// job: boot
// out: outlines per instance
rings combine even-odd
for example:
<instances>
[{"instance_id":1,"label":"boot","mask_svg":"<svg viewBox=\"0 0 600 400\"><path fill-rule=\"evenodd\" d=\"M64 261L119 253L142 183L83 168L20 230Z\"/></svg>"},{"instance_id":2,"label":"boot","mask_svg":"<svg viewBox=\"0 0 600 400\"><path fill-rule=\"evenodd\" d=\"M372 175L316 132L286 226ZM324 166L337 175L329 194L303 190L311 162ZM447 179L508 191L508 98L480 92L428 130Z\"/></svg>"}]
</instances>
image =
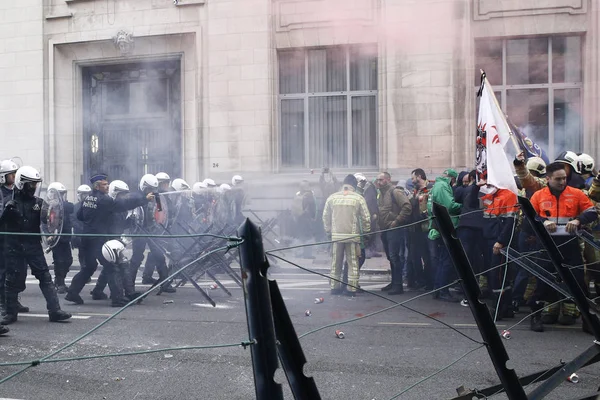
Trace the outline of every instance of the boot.
<instances>
[{"instance_id":1,"label":"boot","mask_svg":"<svg viewBox=\"0 0 600 400\"><path fill-rule=\"evenodd\" d=\"M95 288L94 290L90 291L90 295L91 295L93 300L104 300L108 299L108 295L101 291L97 291Z\"/></svg>"},{"instance_id":2,"label":"boot","mask_svg":"<svg viewBox=\"0 0 600 400\"><path fill-rule=\"evenodd\" d=\"M0 317L3 317L6 313L6 309L4 293L3 287L1 290L0 288Z\"/></svg>"},{"instance_id":3,"label":"boot","mask_svg":"<svg viewBox=\"0 0 600 400\"><path fill-rule=\"evenodd\" d=\"M64 311L59 309L60 310L53 311L48 313L49 315L49 321L52 322L59 322L64 321L71 318L73 316L69 313Z\"/></svg>"},{"instance_id":4,"label":"boot","mask_svg":"<svg viewBox=\"0 0 600 400\"><path fill-rule=\"evenodd\" d=\"M404 293L403 287L401 283L400 285L392 285L389 291L388 290L388 295L399 295Z\"/></svg>"},{"instance_id":5,"label":"boot","mask_svg":"<svg viewBox=\"0 0 600 400\"><path fill-rule=\"evenodd\" d=\"M177 290L173 287L172 286L170 282L168 282L162 285L160 290L161 292L170 293L175 293L176 291Z\"/></svg>"},{"instance_id":6,"label":"boot","mask_svg":"<svg viewBox=\"0 0 600 400\"><path fill-rule=\"evenodd\" d=\"M69 291L65 297L65 300L71 302L76 303L74 304L80 305L84 304L84 302L82 298L77 294L71 293Z\"/></svg>"},{"instance_id":7,"label":"boot","mask_svg":"<svg viewBox=\"0 0 600 400\"><path fill-rule=\"evenodd\" d=\"M119 269L117 266L108 277L108 285L110 289L111 295L110 295L112 307L122 307L129 303L125 298L124 293L123 283L118 274Z\"/></svg>"},{"instance_id":8,"label":"boot","mask_svg":"<svg viewBox=\"0 0 600 400\"><path fill-rule=\"evenodd\" d=\"M56 313L60 314L61 310L57 293L57 292L48 272L48 280L46 281L44 276L40 282L40 288L45 298L48 311L52 322L52 315ZM68 317L70 319L70 313Z\"/></svg>"},{"instance_id":9,"label":"boot","mask_svg":"<svg viewBox=\"0 0 600 400\"><path fill-rule=\"evenodd\" d=\"M29 307L25 306L20 303L20 299L18 299L17 302L17 309L18 313L27 313L30 311Z\"/></svg>"},{"instance_id":10,"label":"boot","mask_svg":"<svg viewBox=\"0 0 600 400\"><path fill-rule=\"evenodd\" d=\"M58 294L66 294L68 290L67 286L63 284L64 285L56 285L56 289Z\"/></svg>"},{"instance_id":11,"label":"boot","mask_svg":"<svg viewBox=\"0 0 600 400\"><path fill-rule=\"evenodd\" d=\"M535 332L543 332L544 330L541 313L542 306L536 303L531 307L533 314L530 319L530 329Z\"/></svg>"},{"instance_id":12,"label":"boot","mask_svg":"<svg viewBox=\"0 0 600 400\"><path fill-rule=\"evenodd\" d=\"M55 276L55 286L58 294L64 294L67 292L67 288L65 284L64 277L60 276L56 275L58 276Z\"/></svg>"},{"instance_id":13,"label":"boot","mask_svg":"<svg viewBox=\"0 0 600 400\"><path fill-rule=\"evenodd\" d=\"M4 325L0 325L0 335L3 335L9 332L10 331L8 327Z\"/></svg>"},{"instance_id":14,"label":"boot","mask_svg":"<svg viewBox=\"0 0 600 400\"><path fill-rule=\"evenodd\" d=\"M132 293L125 296L125 297L129 302L132 301L137 300L137 303L135 304L141 304L143 300L143 298L138 298L144 293L138 292L134 292Z\"/></svg>"},{"instance_id":15,"label":"boot","mask_svg":"<svg viewBox=\"0 0 600 400\"><path fill-rule=\"evenodd\" d=\"M8 325L13 323L17 321L18 309L18 293L11 293L5 292L5 313L0 321L0 325Z\"/></svg>"},{"instance_id":16,"label":"boot","mask_svg":"<svg viewBox=\"0 0 600 400\"><path fill-rule=\"evenodd\" d=\"M390 283L388 284L382 288L380 290L384 292L387 291L391 290L392 286L392 284Z\"/></svg>"}]
</instances>

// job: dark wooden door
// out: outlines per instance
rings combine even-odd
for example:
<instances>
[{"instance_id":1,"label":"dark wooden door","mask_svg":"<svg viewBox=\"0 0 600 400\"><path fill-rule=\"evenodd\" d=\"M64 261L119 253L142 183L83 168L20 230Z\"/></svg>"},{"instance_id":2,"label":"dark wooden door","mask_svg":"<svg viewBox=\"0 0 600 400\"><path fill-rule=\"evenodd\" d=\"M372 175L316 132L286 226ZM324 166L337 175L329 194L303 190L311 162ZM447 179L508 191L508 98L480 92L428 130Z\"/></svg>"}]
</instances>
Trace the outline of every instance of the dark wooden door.
<instances>
[{"instance_id":1,"label":"dark wooden door","mask_svg":"<svg viewBox=\"0 0 600 400\"><path fill-rule=\"evenodd\" d=\"M180 64L178 60L170 61L91 67L83 69L83 93L84 159L85 167L82 182L98 171L109 174L109 180L120 179L128 183L131 189L136 188L142 175L164 171L174 177L181 176L182 148L181 127Z\"/></svg>"}]
</instances>

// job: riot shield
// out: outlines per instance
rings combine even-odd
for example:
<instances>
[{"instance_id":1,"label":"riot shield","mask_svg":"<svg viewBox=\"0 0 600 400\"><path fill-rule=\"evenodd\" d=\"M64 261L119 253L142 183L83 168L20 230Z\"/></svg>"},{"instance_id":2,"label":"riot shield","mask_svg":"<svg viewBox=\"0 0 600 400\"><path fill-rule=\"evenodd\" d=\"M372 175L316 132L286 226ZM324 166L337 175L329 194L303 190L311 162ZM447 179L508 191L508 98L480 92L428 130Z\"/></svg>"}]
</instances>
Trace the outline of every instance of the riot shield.
<instances>
[{"instance_id":1,"label":"riot shield","mask_svg":"<svg viewBox=\"0 0 600 400\"><path fill-rule=\"evenodd\" d=\"M157 224L158 224L165 228L168 228L169 218L169 208L167 199L163 197L161 198L161 194L156 193L155 196L154 218Z\"/></svg>"},{"instance_id":2,"label":"riot shield","mask_svg":"<svg viewBox=\"0 0 600 400\"><path fill-rule=\"evenodd\" d=\"M47 235L42 236L42 240L46 252L48 252L59 242L62 231L64 219L65 217L62 198L59 192L55 189L48 189L41 209L41 221L40 228L42 233Z\"/></svg>"},{"instance_id":3,"label":"riot shield","mask_svg":"<svg viewBox=\"0 0 600 400\"><path fill-rule=\"evenodd\" d=\"M138 206L138 207L128 212L127 219L129 220L132 227L131 229L131 233L137 234L144 223L144 210L142 206Z\"/></svg>"}]
</instances>

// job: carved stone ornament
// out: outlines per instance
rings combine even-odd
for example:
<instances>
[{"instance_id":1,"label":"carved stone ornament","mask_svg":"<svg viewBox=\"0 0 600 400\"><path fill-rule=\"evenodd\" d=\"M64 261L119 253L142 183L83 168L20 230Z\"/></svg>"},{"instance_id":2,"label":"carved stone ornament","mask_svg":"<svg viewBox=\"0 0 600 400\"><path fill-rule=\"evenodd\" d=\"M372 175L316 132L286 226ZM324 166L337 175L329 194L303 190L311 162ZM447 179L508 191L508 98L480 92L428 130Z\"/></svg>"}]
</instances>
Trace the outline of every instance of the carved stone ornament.
<instances>
[{"instance_id":1,"label":"carved stone ornament","mask_svg":"<svg viewBox=\"0 0 600 400\"><path fill-rule=\"evenodd\" d=\"M123 57L132 53L134 48L134 40L132 34L124 30L120 30L114 38L114 42L115 46L120 52Z\"/></svg>"}]
</instances>

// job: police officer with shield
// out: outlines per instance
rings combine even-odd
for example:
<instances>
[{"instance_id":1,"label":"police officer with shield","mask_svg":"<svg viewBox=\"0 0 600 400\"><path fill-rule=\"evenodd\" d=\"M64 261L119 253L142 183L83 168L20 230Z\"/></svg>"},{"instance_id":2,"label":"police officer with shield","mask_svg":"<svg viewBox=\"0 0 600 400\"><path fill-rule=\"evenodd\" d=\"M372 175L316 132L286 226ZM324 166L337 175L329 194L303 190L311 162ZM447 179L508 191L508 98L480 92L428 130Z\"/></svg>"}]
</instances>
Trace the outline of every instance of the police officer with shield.
<instances>
[{"instance_id":1,"label":"police officer with shield","mask_svg":"<svg viewBox=\"0 0 600 400\"><path fill-rule=\"evenodd\" d=\"M110 233L113 213L129 210L145 204L150 201L154 200L154 194L148 193L145 197L140 195L134 195L122 198L114 199L108 196L109 185L106 174L96 174L90 180L93 186L93 192L84 199L76 217L83 222L83 234L105 235ZM86 236L82 238L81 248L84 252L85 262L81 269L74 277L65 299L76 304L83 304L83 300L80 296L80 292L96 270L98 260L103 265L111 292L112 306L123 306L128 303L123 296L122 289L114 273L114 265L106 260L102 255L102 247L106 240L105 236Z\"/></svg>"},{"instance_id":2,"label":"police officer with shield","mask_svg":"<svg viewBox=\"0 0 600 400\"><path fill-rule=\"evenodd\" d=\"M71 247L71 236L61 236L56 244L52 248L53 262L54 266L55 284L58 294L64 294L68 291L65 283L65 279L73 262ZM71 220L75 205L67 200L67 189L61 182L53 182L48 186L48 190L56 190L59 194L62 200L64 213L62 225L62 233L67 234L72 234L72 228Z\"/></svg>"},{"instance_id":3,"label":"police officer with shield","mask_svg":"<svg viewBox=\"0 0 600 400\"><path fill-rule=\"evenodd\" d=\"M39 282L39 286L46 300L49 320L53 322L63 321L71 318L71 314L61 310L57 293L46 262L39 235L42 218L41 214L43 201L35 195L37 186L42 180L39 173L34 167L25 166L18 169L15 176L15 191L13 200L6 203L5 210L2 216L2 228L7 232L37 234L32 236L8 235L4 240L4 250L6 270L5 291L6 313L1 322L6 325L16 322L19 311L18 306L18 296L20 292L25 291L28 264L32 273Z\"/></svg>"}]
</instances>

